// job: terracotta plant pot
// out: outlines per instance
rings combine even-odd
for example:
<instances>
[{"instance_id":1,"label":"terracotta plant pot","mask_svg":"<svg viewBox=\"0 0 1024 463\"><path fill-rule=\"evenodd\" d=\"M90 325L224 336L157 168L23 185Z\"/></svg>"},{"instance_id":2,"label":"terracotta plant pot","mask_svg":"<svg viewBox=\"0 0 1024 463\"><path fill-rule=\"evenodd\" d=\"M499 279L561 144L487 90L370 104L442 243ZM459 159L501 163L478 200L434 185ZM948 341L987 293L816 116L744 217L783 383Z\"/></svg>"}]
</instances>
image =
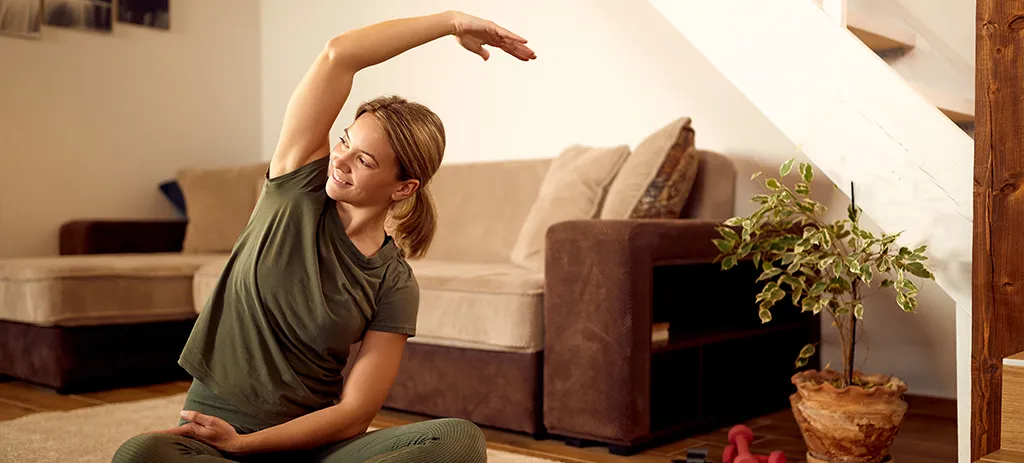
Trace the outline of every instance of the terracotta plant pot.
<instances>
[{"instance_id":1,"label":"terracotta plant pot","mask_svg":"<svg viewBox=\"0 0 1024 463\"><path fill-rule=\"evenodd\" d=\"M832 381L838 381L843 375L831 370L821 371L809 370L793 375L792 380L798 390L790 398L793 412L808 448L808 460L832 463L880 463L888 459L890 447L900 430L908 408L903 396L908 386L900 379L885 375L868 375L856 374L854 383L878 385L871 387L855 385L840 389L833 386Z\"/></svg>"}]
</instances>

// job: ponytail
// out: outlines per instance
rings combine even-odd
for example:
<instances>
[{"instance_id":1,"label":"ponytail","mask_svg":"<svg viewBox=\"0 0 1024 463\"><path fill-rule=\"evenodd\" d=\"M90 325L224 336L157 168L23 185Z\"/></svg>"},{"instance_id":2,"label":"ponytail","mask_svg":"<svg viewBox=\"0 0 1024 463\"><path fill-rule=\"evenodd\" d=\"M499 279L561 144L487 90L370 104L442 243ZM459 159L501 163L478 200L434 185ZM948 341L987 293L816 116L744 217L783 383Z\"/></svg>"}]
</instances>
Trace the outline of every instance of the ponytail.
<instances>
[{"instance_id":1,"label":"ponytail","mask_svg":"<svg viewBox=\"0 0 1024 463\"><path fill-rule=\"evenodd\" d=\"M419 258L424 256L429 248L437 228L437 213L434 200L428 188L421 188L410 198L395 205L390 219L393 223L393 235L397 244L409 258Z\"/></svg>"}]
</instances>

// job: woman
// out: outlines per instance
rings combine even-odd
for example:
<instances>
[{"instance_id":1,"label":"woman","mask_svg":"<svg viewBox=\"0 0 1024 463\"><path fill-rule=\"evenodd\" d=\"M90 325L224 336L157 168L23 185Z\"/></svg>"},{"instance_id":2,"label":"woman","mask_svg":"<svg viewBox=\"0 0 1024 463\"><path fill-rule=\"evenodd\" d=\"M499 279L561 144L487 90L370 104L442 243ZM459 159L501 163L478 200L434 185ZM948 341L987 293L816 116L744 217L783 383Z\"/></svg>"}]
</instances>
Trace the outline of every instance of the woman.
<instances>
[{"instance_id":1,"label":"woman","mask_svg":"<svg viewBox=\"0 0 1024 463\"><path fill-rule=\"evenodd\" d=\"M415 333L419 293L416 280L404 257L424 254L435 230L435 210L426 186L441 163L446 140L441 120L429 109L393 96L364 103L332 151L327 134L348 97L355 72L451 33L464 48L488 59L484 45L498 47L525 62L536 57L524 39L488 21L457 12L444 13L389 21L349 32L330 40L292 96L260 199L178 361L195 378L187 396L179 427L134 437L122 445L113 458L115 462L231 461L404 462L421 461L474 462L487 460L482 432L468 420L440 419L365 433L393 386L407 338ZM348 379L341 378L351 344L362 341Z\"/></svg>"}]
</instances>

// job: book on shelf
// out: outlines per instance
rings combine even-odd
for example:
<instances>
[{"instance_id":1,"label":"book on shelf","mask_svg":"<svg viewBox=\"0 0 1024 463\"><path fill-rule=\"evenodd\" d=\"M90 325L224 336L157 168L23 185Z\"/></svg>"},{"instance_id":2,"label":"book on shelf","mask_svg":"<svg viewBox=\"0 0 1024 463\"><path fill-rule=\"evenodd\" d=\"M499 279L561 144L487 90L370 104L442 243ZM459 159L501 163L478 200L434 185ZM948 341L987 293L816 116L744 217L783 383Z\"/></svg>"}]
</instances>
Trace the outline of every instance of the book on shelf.
<instances>
[{"instance_id":1,"label":"book on shelf","mask_svg":"<svg viewBox=\"0 0 1024 463\"><path fill-rule=\"evenodd\" d=\"M669 331L670 323L666 322L661 323L654 323L652 327L652 344L658 345L667 343L669 339Z\"/></svg>"}]
</instances>

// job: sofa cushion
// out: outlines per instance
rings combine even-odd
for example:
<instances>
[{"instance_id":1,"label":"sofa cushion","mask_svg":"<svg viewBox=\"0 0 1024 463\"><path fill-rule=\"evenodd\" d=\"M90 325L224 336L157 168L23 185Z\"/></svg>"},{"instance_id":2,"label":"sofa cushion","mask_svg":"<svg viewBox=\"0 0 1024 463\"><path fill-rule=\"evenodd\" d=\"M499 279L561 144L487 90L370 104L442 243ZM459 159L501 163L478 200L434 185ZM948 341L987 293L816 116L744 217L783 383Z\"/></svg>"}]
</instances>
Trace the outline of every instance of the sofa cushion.
<instances>
[{"instance_id":1,"label":"sofa cushion","mask_svg":"<svg viewBox=\"0 0 1024 463\"><path fill-rule=\"evenodd\" d=\"M443 164L431 181L429 188L435 199L438 215L437 231L425 258L435 260L502 263L508 262L521 227L535 200L551 159L524 160L454 164Z\"/></svg>"},{"instance_id":2,"label":"sofa cushion","mask_svg":"<svg viewBox=\"0 0 1024 463\"><path fill-rule=\"evenodd\" d=\"M553 224L568 220L596 218L599 213L609 187L629 153L629 147L625 145L610 147L592 147L580 145L573 145L564 150L552 163L540 188L539 194L523 224L511 256L512 262L538 271L543 270L546 231Z\"/></svg>"},{"instance_id":3,"label":"sofa cushion","mask_svg":"<svg viewBox=\"0 0 1024 463\"><path fill-rule=\"evenodd\" d=\"M541 352L543 344L543 308L544 274L511 264L475 263L423 260L411 260L410 264L419 284L421 293L416 336L408 342L493 351L526 353Z\"/></svg>"},{"instance_id":4,"label":"sofa cushion","mask_svg":"<svg viewBox=\"0 0 1024 463\"><path fill-rule=\"evenodd\" d=\"M242 230L249 221L265 182L268 163L220 167L196 167L183 169L178 172L177 179L188 209L188 221L182 252L189 253L219 253L230 252Z\"/></svg>"},{"instance_id":5,"label":"sofa cushion","mask_svg":"<svg viewBox=\"0 0 1024 463\"><path fill-rule=\"evenodd\" d=\"M0 260L0 319L42 326L88 326L193 319L191 287L194 274L199 267L218 256L204 254L157 253L153 254L110 254L8 259Z\"/></svg>"},{"instance_id":6,"label":"sofa cushion","mask_svg":"<svg viewBox=\"0 0 1024 463\"><path fill-rule=\"evenodd\" d=\"M210 295L215 288L219 278L225 267L230 255L224 255L213 259L200 267L195 273L192 285L193 308L197 314L201 312L205 305Z\"/></svg>"},{"instance_id":7,"label":"sofa cushion","mask_svg":"<svg viewBox=\"0 0 1024 463\"><path fill-rule=\"evenodd\" d=\"M690 118L684 117L675 120L644 139L631 153L609 188L606 200L600 213L601 219L630 219L679 218L696 177L699 159L694 143L694 134Z\"/></svg>"},{"instance_id":8,"label":"sofa cushion","mask_svg":"<svg viewBox=\"0 0 1024 463\"><path fill-rule=\"evenodd\" d=\"M506 352L533 353L542 350L544 332L542 312L543 305L544 275L512 264L454 262L431 260L409 260L420 289L420 304L417 322L417 336L408 341L414 343ZM227 257L214 258L196 271L193 289L195 312L201 312L227 261Z\"/></svg>"}]
</instances>

